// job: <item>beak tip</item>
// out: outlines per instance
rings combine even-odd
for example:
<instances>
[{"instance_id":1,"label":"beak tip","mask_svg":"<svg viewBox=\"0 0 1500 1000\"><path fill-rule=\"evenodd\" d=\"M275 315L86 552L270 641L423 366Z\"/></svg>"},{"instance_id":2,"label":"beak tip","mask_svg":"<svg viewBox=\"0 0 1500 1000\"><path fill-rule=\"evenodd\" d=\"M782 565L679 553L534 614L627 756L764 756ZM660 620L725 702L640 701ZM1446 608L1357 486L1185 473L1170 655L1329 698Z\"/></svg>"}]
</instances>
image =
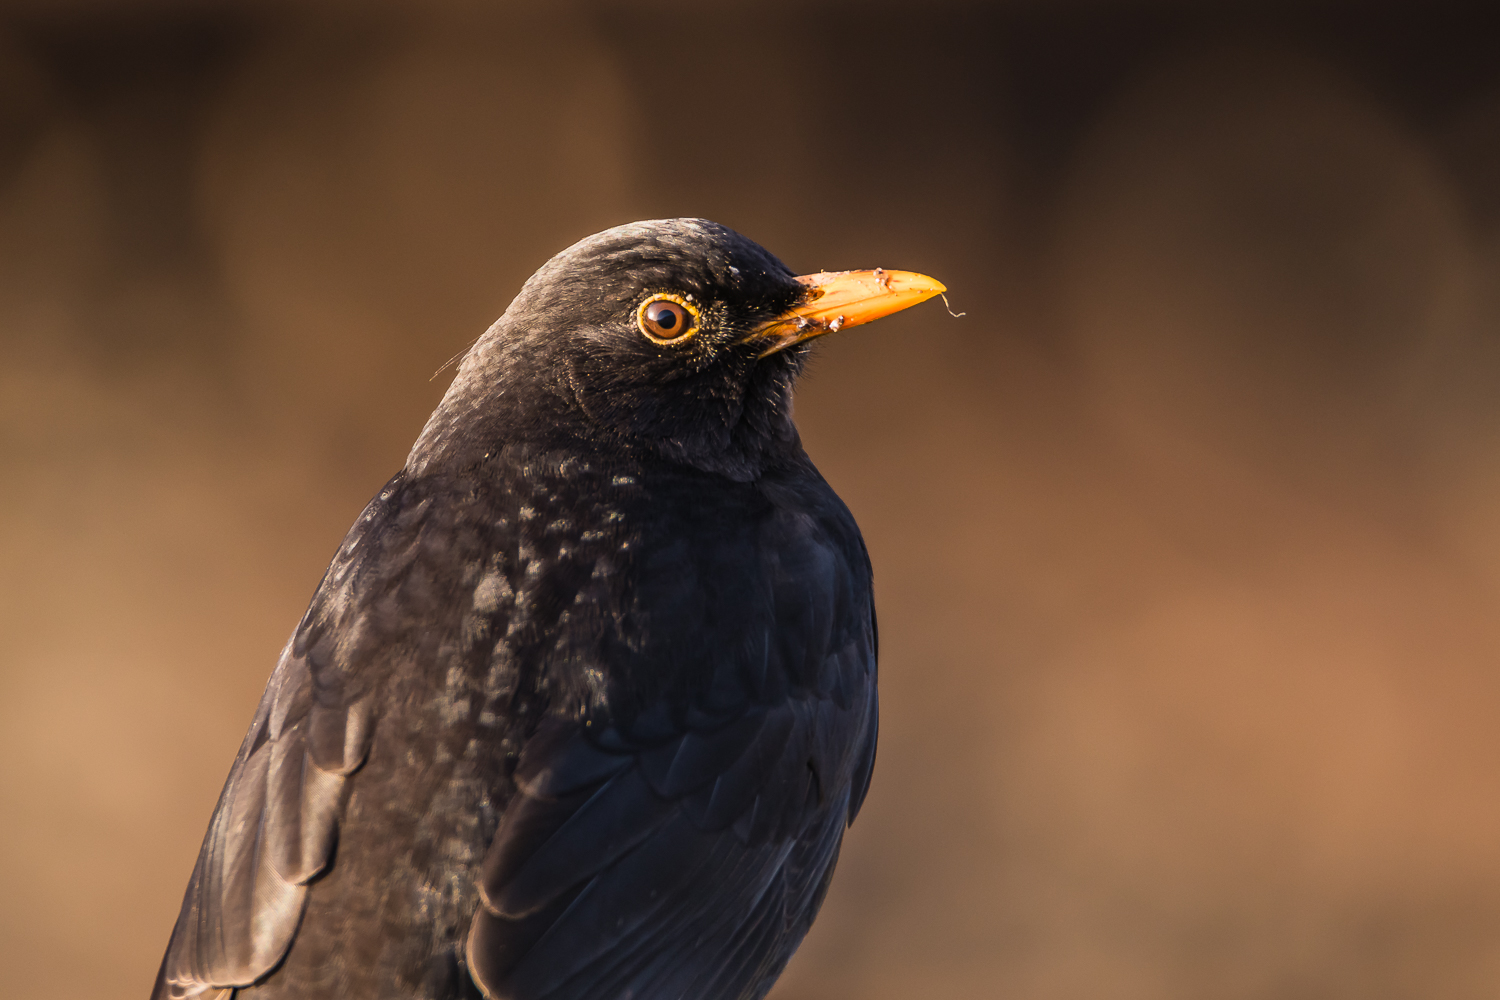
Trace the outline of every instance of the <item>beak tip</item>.
<instances>
[{"instance_id":1,"label":"beak tip","mask_svg":"<svg viewBox=\"0 0 1500 1000\"><path fill-rule=\"evenodd\" d=\"M928 275L911 272L896 272L904 281L902 282L909 293L921 297L916 301L924 301L934 296L946 293L947 289L945 284Z\"/></svg>"}]
</instances>

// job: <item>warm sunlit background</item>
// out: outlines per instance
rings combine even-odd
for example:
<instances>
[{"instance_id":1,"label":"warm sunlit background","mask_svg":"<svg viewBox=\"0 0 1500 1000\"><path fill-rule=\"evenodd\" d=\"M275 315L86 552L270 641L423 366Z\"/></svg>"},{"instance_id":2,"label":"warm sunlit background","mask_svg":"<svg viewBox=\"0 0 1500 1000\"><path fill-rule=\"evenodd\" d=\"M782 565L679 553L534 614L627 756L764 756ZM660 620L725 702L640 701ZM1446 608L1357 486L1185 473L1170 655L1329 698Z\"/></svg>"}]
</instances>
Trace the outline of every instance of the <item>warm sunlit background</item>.
<instances>
[{"instance_id":1,"label":"warm sunlit background","mask_svg":"<svg viewBox=\"0 0 1500 1000\"><path fill-rule=\"evenodd\" d=\"M211 809L269 670L346 527L402 459L447 379L428 376L490 323L537 264L583 235L636 218L702 214L741 230L802 271L887 266L940 276L959 319L936 303L827 341L798 397L805 444L862 523L877 569L884 719L877 777L820 921L773 996L779 1000L1376 1000L1500 997L1500 36L1455 7L1358 3L1205 10L1129 3L320 4L9 0L0 18L0 993L15 1000L146 996Z\"/></svg>"}]
</instances>

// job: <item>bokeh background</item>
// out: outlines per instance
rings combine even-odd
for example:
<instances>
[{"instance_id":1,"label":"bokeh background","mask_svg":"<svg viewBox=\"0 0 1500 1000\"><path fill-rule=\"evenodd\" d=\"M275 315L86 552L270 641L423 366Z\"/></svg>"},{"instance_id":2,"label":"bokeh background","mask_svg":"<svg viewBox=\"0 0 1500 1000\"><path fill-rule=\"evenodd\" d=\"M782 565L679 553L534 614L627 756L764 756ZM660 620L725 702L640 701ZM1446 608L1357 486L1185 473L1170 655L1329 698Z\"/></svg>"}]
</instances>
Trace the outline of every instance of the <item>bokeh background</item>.
<instances>
[{"instance_id":1,"label":"bokeh background","mask_svg":"<svg viewBox=\"0 0 1500 1000\"><path fill-rule=\"evenodd\" d=\"M484 329L537 264L583 235L636 218L702 214L742 230L802 271L881 266L923 270L948 282L955 319L936 303L827 341L797 399L806 446L861 521L878 570L884 718L877 776L821 920L774 994L775 1000L1500 997L1500 36L1477 5L1029 3L233 3L13 0L0 9L0 987L8 998L143 998L154 975L214 799L276 655L350 521L401 461L449 376L428 377Z\"/></svg>"}]
</instances>

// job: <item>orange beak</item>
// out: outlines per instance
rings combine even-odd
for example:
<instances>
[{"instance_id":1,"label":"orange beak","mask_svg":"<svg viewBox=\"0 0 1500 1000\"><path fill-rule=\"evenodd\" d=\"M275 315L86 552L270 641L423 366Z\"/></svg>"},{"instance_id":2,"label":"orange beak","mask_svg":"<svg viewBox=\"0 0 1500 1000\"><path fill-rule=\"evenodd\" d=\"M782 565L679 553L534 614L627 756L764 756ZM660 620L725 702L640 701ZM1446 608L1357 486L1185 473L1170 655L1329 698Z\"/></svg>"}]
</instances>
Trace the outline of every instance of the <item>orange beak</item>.
<instances>
[{"instance_id":1,"label":"orange beak","mask_svg":"<svg viewBox=\"0 0 1500 1000\"><path fill-rule=\"evenodd\" d=\"M808 287L807 297L797 307L756 329L743 339L747 342L760 342L765 346L760 356L765 357L802 341L875 320L917 304L946 291L946 287L931 277L908 271L889 271L877 268L873 270L829 272L800 276L796 280Z\"/></svg>"}]
</instances>

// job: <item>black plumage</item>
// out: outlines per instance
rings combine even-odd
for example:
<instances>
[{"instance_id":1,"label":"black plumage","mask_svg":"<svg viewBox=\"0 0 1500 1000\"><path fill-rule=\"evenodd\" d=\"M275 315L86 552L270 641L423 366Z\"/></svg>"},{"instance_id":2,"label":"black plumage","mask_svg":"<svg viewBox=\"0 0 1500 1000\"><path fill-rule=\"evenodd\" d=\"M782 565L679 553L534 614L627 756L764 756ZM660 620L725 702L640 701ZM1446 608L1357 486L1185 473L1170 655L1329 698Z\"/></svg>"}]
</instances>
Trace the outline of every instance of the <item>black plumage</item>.
<instances>
[{"instance_id":1,"label":"black plumage","mask_svg":"<svg viewBox=\"0 0 1500 1000\"><path fill-rule=\"evenodd\" d=\"M809 286L758 245L706 220L667 220L620 227L582 241L542 267L470 353L401 470L366 508L342 544L273 674L216 808L152 997L206 996L232 986L249 998L514 998L518 1000L734 1000L764 996L807 930L828 886L843 832L864 799L877 743L876 636L869 561L854 519L804 454L790 417L791 390L807 347L786 338L770 351L753 336L809 299ZM642 304L654 294L681 304L697 332L679 344L643 336Z\"/></svg>"}]
</instances>

